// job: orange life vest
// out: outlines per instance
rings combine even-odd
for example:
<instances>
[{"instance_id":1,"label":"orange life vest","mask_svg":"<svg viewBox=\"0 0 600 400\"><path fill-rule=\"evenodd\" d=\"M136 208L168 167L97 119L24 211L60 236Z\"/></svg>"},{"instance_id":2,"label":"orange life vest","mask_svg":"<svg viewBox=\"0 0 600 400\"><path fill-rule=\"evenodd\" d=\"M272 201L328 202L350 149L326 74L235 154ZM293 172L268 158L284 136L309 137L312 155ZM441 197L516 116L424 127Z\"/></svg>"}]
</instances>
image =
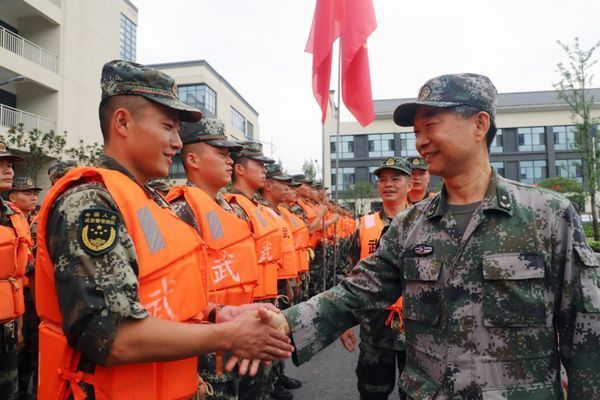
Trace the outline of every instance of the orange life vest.
<instances>
[{"instance_id":1,"label":"orange life vest","mask_svg":"<svg viewBox=\"0 0 600 400\"><path fill-rule=\"evenodd\" d=\"M9 216L12 227L4 226L0 226L0 322L5 322L16 319L24 313L25 309L24 305L23 290L24 283L23 281L31 245L31 237L26 218L17 208L8 202L5 202L6 206L16 213Z\"/></svg>"},{"instance_id":2,"label":"orange life vest","mask_svg":"<svg viewBox=\"0 0 600 400\"><path fill-rule=\"evenodd\" d=\"M118 171L80 166L70 171L51 188L41 208L38 226L38 243L36 273L36 287L37 309L42 321L39 330L39 374L38 399L43 400L65 399L71 392L77 400L86 397L78 383L82 381L93 385L96 400L126 400L133 399L156 400L188 398L196 393L198 385L196 357L170 362L154 362L105 367L96 364L94 374L87 374L77 370L81 354L69 346L61 328L62 321L54 279L54 267L48 251L46 239L48 217L52 205L59 195L75 182L101 181L116 203L126 228L133 241L138 259L139 299L152 317L182 322L191 322L201 316L206 309L206 270L200 249L205 245L195 230L182 221L168 208L162 208L146 195L143 189L128 177ZM87 216L82 216L90 222L106 223L101 212L94 212Z\"/></svg>"},{"instance_id":3,"label":"orange life vest","mask_svg":"<svg viewBox=\"0 0 600 400\"><path fill-rule=\"evenodd\" d=\"M291 226L288 223L286 219L282 214L278 214L275 210L269 207L265 207L265 210L269 212L270 215L278 226L282 240L282 254L279 263L279 267L277 273L277 279L288 279L298 277L298 270L299 266L298 255L296 251L294 239Z\"/></svg>"},{"instance_id":4,"label":"orange life vest","mask_svg":"<svg viewBox=\"0 0 600 400\"><path fill-rule=\"evenodd\" d=\"M303 201L299 200L297 202L303 210L306 216L308 223L307 225L312 223L318 215L318 209L309 204ZM314 249L319 243L322 237L322 226L318 226L316 231L310 234L310 247Z\"/></svg>"},{"instance_id":5,"label":"orange life vest","mask_svg":"<svg viewBox=\"0 0 600 400\"><path fill-rule=\"evenodd\" d=\"M360 218L359 236L360 250L360 258L362 259L374 253L375 252L377 243L381 235L382 230L384 226L384 222L381 218L379 212L376 212Z\"/></svg>"},{"instance_id":6,"label":"orange life vest","mask_svg":"<svg viewBox=\"0 0 600 400\"><path fill-rule=\"evenodd\" d=\"M258 271L258 284L254 289L254 299L260 299L277 298L277 278L278 262L281 257L282 249L282 239L277 226L263 206L256 204L245 196L241 194L226 194L225 198L229 201L235 201L246 213L249 219L253 236L257 257Z\"/></svg>"},{"instance_id":7,"label":"orange life vest","mask_svg":"<svg viewBox=\"0 0 600 400\"><path fill-rule=\"evenodd\" d=\"M293 234L295 248L298 255L298 273L304 273L309 271L309 254L308 250L310 242L310 237L307 226L302 219L284 207L278 207L288 222L292 230L292 236Z\"/></svg>"},{"instance_id":8,"label":"orange life vest","mask_svg":"<svg viewBox=\"0 0 600 400\"><path fill-rule=\"evenodd\" d=\"M199 225L200 234L208 246L208 264L209 276L212 280L212 286L209 281L209 300L217 304L238 305L251 303L253 299L253 290L257 283L257 262L255 246L252 234L246 222L240 219L234 214L223 209L205 192L198 187L182 186L174 186L166 198L170 202L183 196L193 212Z\"/></svg>"}]
</instances>

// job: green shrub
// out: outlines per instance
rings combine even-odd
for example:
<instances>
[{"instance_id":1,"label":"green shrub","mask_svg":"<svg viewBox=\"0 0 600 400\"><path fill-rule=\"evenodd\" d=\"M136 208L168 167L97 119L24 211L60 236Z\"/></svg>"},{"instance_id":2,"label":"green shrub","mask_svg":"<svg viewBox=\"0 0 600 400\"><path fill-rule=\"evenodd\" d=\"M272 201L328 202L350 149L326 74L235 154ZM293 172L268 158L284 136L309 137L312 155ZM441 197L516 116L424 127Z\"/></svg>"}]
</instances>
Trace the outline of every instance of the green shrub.
<instances>
[{"instance_id":1,"label":"green shrub","mask_svg":"<svg viewBox=\"0 0 600 400\"><path fill-rule=\"evenodd\" d=\"M593 238L594 237L593 232L593 226L591 222L585 222L581 225L583 225L584 232L586 237L591 238Z\"/></svg>"},{"instance_id":2,"label":"green shrub","mask_svg":"<svg viewBox=\"0 0 600 400\"><path fill-rule=\"evenodd\" d=\"M600 241L588 240L588 243L591 248L596 252L600 252Z\"/></svg>"}]
</instances>

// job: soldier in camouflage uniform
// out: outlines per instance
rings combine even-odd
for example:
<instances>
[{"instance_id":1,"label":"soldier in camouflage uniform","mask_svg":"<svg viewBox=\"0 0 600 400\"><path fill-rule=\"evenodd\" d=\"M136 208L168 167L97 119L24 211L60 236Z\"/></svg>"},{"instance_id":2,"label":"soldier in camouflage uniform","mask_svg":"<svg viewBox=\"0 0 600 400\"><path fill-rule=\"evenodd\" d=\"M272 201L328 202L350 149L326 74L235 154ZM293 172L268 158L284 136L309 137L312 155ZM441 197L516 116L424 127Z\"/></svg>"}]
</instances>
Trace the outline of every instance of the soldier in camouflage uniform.
<instances>
[{"instance_id":1,"label":"soldier in camouflage uniform","mask_svg":"<svg viewBox=\"0 0 600 400\"><path fill-rule=\"evenodd\" d=\"M164 197L166 197L169 192L171 188L171 184L167 181L163 179L155 179L148 182L148 186L152 188Z\"/></svg>"},{"instance_id":2,"label":"soldier in camouflage uniform","mask_svg":"<svg viewBox=\"0 0 600 400\"><path fill-rule=\"evenodd\" d=\"M78 166L77 160L56 160L49 166L48 171L48 175L51 183L53 184L59 179L65 175L69 170Z\"/></svg>"},{"instance_id":3,"label":"soldier in camouflage uniform","mask_svg":"<svg viewBox=\"0 0 600 400\"><path fill-rule=\"evenodd\" d=\"M405 363L406 353L403 341L395 340L402 334L389 327L383 315L378 314L379 319L368 317L360 322L360 330L359 357L356 369L358 390L361 398L370 400L387 399L394 389L396 378L396 364L401 374ZM411 172L411 167L407 160L401 157L390 157L383 160L374 172L377 177L377 189L384 206L376 214L383 223L382 233L387 229L395 216L410 207L407 197ZM370 223L375 226L373 215L362 217L355 236L350 257L355 265L360 259L362 254L368 256L373 253L379 238L373 237L374 243L366 240L367 236L359 233ZM345 348L349 351L354 351L356 340L352 329L348 329L340 338ZM400 398L405 400L405 395L400 390ZM364 235L366 243L361 243L361 237ZM367 244L368 250L363 248Z\"/></svg>"},{"instance_id":4,"label":"soldier in camouflage uniform","mask_svg":"<svg viewBox=\"0 0 600 400\"><path fill-rule=\"evenodd\" d=\"M97 366L107 366L106 370L111 372L114 365L184 359L200 354L228 350L240 357L255 359L274 359L268 355L270 343L285 353L287 338L278 338L274 331L260 322L261 310L241 315L231 308L218 314L223 317L219 324L193 324L170 321L154 316L140 301L138 272L141 267L132 237L124 223L120 209L102 181L81 179L72 183L50 204L43 204L41 215L47 214L47 234L39 239L38 256L41 249L47 249L54 270L56 291L62 316L62 329L69 345L82 355L73 369L84 374L93 373ZM101 128L105 140L104 152L98 163L99 168L118 172L131 181L127 188L139 194L138 188L169 215L170 205L157 193L145 184L151 177L167 176L172 156L182 147L178 133L180 121L198 121L202 116L200 111L179 101L174 79L155 69L131 62L117 60L105 64L102 73L102 100L99 111ZM96 212L112 216L115 235L81 240L90 227L83 214ZM69 380L71 389L81 389L89 399L95 398L95 388L87 379L80 381ZM147 240L165 240L153 221L144 224L139 220ZM36 269L36 283L48 285L47 265L41 265L39 257ZM53 379L70 379L68 375L53 376L55 372L43 367L43 358L40 362L40 374L45 371ZM165 388L167 398L172 389L157 377L149 377ZM263 343L248 344L248 334ZM103 244L101 251L92 246L101 240ZM132 386L141 388L140 382L131 382ZM79 173L76 169L62 179ZM101 388L110 393L111 388ZM40 389L45 382L41 379Z\"/></svg>"},{"instance_id":5,"label":"soldier in camouflage uniform","mask_svg":"<svg viewBox=\"0 0 600 400\"><path fill-rule=\"evenodd\" d=\"M17 363L18 355L18 349L23 345L22 328L23 320L20 316L19 318L7 320L3 318L0 321L0 399L13 400L17 400L19 396L19 383ZM0 143L0 192L5 192L11 189L14 174L13 163L17 161L23 161L21 157L11 154L3 143ZM20 213L17 209L10 206L0 196L0 226L13 228L10 217ZM14 295L12 291L3 290L0 302L7 305L12 304ZM6 282L10 282L13 277L11 273L6 277L3 273L0 277L0 282L3 283L3 288L6 288ZM4 309L12 309L12 306L5 306ZM14 292L18 295L22 295L20 292Z\"/></svg>"},{"instance_id":6,"label":"soldier in camouflage uniform","mask_svg":"<svg viewBox=\"0 0 600 400\"><path fill-rule=\"evenodd\" d=\"M18 357L19 383L20 399L29 399L35 397L35 393L36 383L35 374L37 362L37 328L39 321L36 312L31 289L31 278L34 268L34 260L33 253L31 253L27 263L26 275L28 283L24 288L23 292L25 305L25 312L22 318L22 332L24 343ZM21 177L13 179L13 185L8 195L9 201L17 207L29 222L31 213L35 210L37 203L39 193L42 189L35 186L32 178L28 177Z\"/></svg>"},{"instance_id":7,"label":"soldier in camouflage uniform","mask_svg":"<svg viewBox=\"0 0 600 400\"><path fill-rule=\"evenodd\" d=\"M199 188L215 200L218 205L225 210L233 213L233 210L224 198L220 190L231 182L231 174L233 161L230 157L230 152L241 150L243 146L227 139L223 122L215 119L204 118L196 123L184 123L180 132L183 146L181 156L188 180L186 185ZM199 375L212 386L212 392L205 395L206 399L219 400L233 400L238 398L239 376L235 372L217 371L217 356L214 352L205 356L199 357ZM175 199L168 198L176 215L193 228L203 237L198 221L191 207L183 195Z\"/></svg>"},{"instance_id":8,"label":"soldier in camouflage uniform","mask_svg":"<svg viewBox=\"0 0 600 400\"><path fill-rule=\"evenodd\" d=\"M383 313L386 306L403 293L407 362L399 385L411 399L509 399L562 399L560 364L568 374L568 399L599 399L600 393L600 262L586 242L579 218L569 201L554 192L504 179L489 165L489 147L495 134L496 89L487 77L474 74L454 74L433 78L420 89L418 101L400 105L393 116L397 125L414 126L417 149L428 164L431 173L443 177L445 186L435 198L418 203L394 219L374 255L359 262L347 279L331 290L283 312L286 318L274 317L273 325L292 333L296 349L294 361L300 365L338 337L341 332L365 318L366 314Z\"/></svg>"},{"instance_id":9,"label":"soldier in camouflage uniform","mask_svg":"<svg viewBox=\"0 0 600 400\"><path fill-rule=\"evenodd\" d=\"M407 158L412 170L410 183L411 187L408 193L408 198L411 204L415 204L422 200L434 197L436 193L431 193L428 189L430 178L427 164L423 158L418 156Z\"/></svg>"}]
</instances>

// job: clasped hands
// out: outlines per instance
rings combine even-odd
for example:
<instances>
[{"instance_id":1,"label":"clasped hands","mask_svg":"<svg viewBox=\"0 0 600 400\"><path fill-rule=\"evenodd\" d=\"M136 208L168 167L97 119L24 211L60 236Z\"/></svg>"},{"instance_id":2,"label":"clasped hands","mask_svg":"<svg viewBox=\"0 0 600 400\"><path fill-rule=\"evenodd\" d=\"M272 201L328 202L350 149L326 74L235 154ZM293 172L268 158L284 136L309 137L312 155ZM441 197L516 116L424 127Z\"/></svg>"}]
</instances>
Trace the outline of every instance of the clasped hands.
<instances>
[{"instance_id":1,"label":"clasped hands","mask_svg":"<svg viewBox=\"0 0 600 400\"><path fill-rule=\"evenodd\" d=\"M290 338L290 329L286 319L280 311L272 305L267 303L254 303L240 306L225 306L218 312L216 322L230 324L231 338L231 345L229 350L232 354L225 366L226 371L232 371L238 365L239 374L244 376L248 373L252 376L256 374L261 362L268 365L274 360L289 358L293 349Z\"/></svg>"}]
</instances>

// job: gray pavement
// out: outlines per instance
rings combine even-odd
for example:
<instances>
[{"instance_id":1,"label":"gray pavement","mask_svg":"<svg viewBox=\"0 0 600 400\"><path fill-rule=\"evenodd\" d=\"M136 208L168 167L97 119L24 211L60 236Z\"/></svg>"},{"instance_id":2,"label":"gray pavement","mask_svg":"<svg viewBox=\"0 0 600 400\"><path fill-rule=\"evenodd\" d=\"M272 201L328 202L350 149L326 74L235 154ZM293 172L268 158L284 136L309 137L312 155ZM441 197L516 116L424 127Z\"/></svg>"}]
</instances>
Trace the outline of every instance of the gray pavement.
<instances>
[{"instance_id":1,"label":"gray pavement","mask_svg":"<svg viewBox=\"0 0 600 400\"><path fill-rule=\"evenodd\" d=\"M347 400L360 399L356 387L356 378L355 369L358 358L358 349L353 353L347 352L338 340L316 355L308 362L297 368L289 359L286 363L285 375L301 380L304 385L300 388L292 391L294 395L294 400ZM397 389L389 396L390 400L398 399ZM359 328L355 327L355 332L357 339L359 336Z\"/></svg>"}]
</instances>

